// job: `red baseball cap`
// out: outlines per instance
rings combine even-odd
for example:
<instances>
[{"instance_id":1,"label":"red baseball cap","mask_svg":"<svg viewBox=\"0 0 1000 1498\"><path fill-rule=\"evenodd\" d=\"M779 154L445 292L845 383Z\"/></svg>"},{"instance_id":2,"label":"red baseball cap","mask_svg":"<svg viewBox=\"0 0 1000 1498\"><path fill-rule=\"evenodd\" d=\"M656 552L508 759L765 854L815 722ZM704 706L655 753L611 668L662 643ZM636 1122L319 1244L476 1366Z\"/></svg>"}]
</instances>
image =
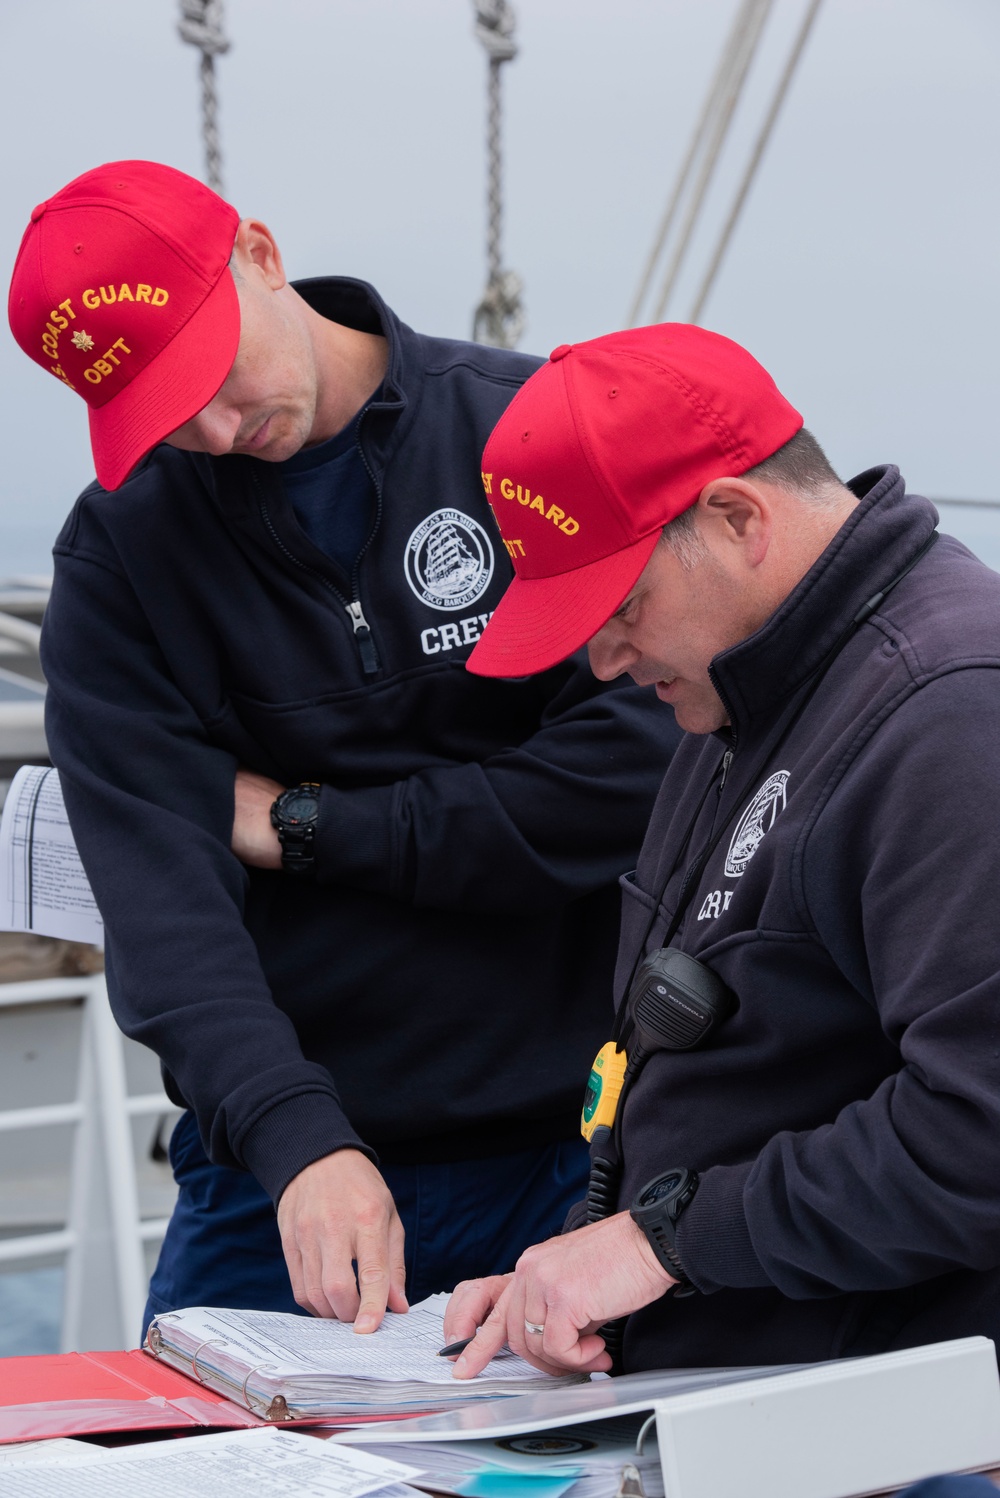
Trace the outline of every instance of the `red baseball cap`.
<instances>
[{"instance_id":1,"label":"red baseball cap","mask_svg":"<svg viewBox=\"0 0 1000 1498\"><path fill-rule=\"evenodd\" d=\"M227 270L239 222L238 212L202 183L168 166L142 160L110 163L83 174L33 210L16 261L9 294L8 316L15 338L27 355L87 400L96 476L107 490L119 487L132 469L158 442L198 413L216 395L233 365L239 341L240 315L234 280Z\"/></svg>"},{"instance_id":2,"label":"red baseball cap","mask_svg":"<svg viewBox=\"0 0 1000 1498\"><path fill-rule=\"evenodd\" d=\"M777 451L803 426L802 418L784 398L767 372L738 343L694 325L664 324L612 334L580 344L559 346L519 391L490 436L483 457L483 483L516 574L466 663L475 675L509 677L537 673L563 660L597 632L626 597L649 559L665 525L696 502L704 486L715 478L740 475Z\"/></svg>"}]
</instances>

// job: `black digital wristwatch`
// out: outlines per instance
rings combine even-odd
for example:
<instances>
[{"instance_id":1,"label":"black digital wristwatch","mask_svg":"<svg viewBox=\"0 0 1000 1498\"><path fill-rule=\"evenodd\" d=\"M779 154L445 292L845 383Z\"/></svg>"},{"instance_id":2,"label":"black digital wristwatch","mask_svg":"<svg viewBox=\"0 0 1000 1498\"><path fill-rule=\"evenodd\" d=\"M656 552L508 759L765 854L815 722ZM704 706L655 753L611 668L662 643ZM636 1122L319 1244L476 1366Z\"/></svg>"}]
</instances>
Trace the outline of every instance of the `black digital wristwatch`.
<instances>
[{"instance_id":1,"label":"black digital wristwatch","mask_svg":"<svg viewBox=\"0 0 1000 1498\"><path fill-rule=\"evenodd\" d=\"M321 786L317 783L307 782L283 792L275 799L270 811L271 824L276 829L281 848L282 869L300 876L313 875L315 863L315 835L318 822Z\"/></svg>"},{"instance_id":2,"label":"black digital wristwatch","mask_svg":"<svg viewBox=\"0 0 1000 1498\"><path fill-rule=\"evenodd\" d=\"M630 1209L630 1216L642 1229L662 1267L678 1281L674 1294L679 1297L695 1293L695 1287L688 1278L675 1247L676 1229L679 1217L693 1198L698 1188L699 1178L695 1171L683 1168L674 1168L661 1174L646 1184L637 1195Z\"/></svg>"}]
</instances>

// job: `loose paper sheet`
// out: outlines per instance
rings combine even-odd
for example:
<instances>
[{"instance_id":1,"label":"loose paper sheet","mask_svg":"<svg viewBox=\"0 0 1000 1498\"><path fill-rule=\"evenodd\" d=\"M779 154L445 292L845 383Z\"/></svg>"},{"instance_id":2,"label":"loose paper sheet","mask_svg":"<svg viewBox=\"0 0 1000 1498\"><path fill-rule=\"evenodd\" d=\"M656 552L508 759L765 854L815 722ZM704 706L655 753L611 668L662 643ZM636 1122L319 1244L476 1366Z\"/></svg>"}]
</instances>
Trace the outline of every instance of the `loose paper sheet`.
<instances>
[{"instance_id":1,"label":"loose paper sheet","mask_svg":"<svg viewBox=\"0 0 1000 1498\"><path fill-rule=\"evenodd\" d=\"M71 1468L57 1462L27 1464L17 1470L17 1498L105 1498L134 1498L140 1493L156 1494L156 1498L239 1498L263 1494L273 1498L355 1498L378 1492L381 1498L418 1498L415 1490L402 1484L413 1469L363 1453L330 1446L316 1438L270 1430L256 1430L231 1434L227 1433L101 1452L99 1458Z\"/></svg>"},{"instance_id":2,"label":"loose paper sheet","mask_svg":"<svg viewBox=\"0 0 1000 1498\"><path fill-rule=\"evenodd\" d=\"M30 932L102 946L105 938L103 924L69 826L57 770L26 765L17 772L8 792L0 825L0 929Z\"/></svg>"},{"instance_id":3,"label":"loose paper sheet","mask_svg":"<svg viewBox=\"0 0 1000 1498\"><path fill-rule=\"evenodd\" d=\"M101 1449L84 1441L57 1437L44 1440L32 1440L0 1446L0 1468L7 1466L40 1463L51 1465L71 1465L89 1462L99 1459L103 1453ZM2 1491L3 1478L0 1474L0 1491Z\"/></svg>"}]
</instances>

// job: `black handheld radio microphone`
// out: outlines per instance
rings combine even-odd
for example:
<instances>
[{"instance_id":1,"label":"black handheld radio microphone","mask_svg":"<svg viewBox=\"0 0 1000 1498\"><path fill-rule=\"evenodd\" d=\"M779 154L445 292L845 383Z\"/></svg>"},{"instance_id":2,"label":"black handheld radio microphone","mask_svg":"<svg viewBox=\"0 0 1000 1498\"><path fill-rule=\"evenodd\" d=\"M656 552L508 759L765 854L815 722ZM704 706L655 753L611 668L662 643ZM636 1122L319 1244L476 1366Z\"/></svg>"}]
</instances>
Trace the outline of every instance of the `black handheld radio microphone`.
<instances>
[{"instance_id":1,"label":"black handheld radio microphone","mask_svg":"<svg viewBox=\"0 0 1000 1498\"><path fill-rule=\"evenodd\" d=\"M736 995L710 967L675 948L660 948L647 956L639 966L628 995L628 1010L632 1025L632 1033L627 1043L628 1061L626 1075L637 1072L651 1053L661 1050L689 1050L701 1045L716 1028L733 1014L738 1006Z\"/></svg>"}]
</instances>

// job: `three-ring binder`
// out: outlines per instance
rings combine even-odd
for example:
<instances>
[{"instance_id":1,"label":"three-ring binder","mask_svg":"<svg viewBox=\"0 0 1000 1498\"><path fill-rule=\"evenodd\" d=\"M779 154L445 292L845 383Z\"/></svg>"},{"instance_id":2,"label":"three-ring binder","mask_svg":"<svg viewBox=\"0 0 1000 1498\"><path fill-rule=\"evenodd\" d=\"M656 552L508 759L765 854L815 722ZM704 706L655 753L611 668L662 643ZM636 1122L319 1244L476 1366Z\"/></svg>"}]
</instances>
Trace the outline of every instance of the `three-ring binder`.
<instances>
[{"instance_id":1,"label":"three-ring binder","mask_svg":"<svg viewBox=\"0 0 1000 1498\"><path fill-rule=\"evenodd\" d=\"M250 1413L270 1422L285 1422L295 1419L285 1397L279 1394L267 1401L263 1396L255 1395L248 1389L249 1381L255 1372L275 1370L275 1364L267 1362L249 1367L241 1387L241 1403ZM163 1319L177 1319L173 1313L163 1313L153 1319L147 1332L146 1344L150 1352L159 1357L165 1352L165 1341L157 1321ZM192 1375L201 1385L212 1386L201 1375L198 1366L198 1357L206 1346L224 1347L228 1345L224 1338L209 1338L201 1342L190 1357Z\"/></svg>"}]
</instances>

